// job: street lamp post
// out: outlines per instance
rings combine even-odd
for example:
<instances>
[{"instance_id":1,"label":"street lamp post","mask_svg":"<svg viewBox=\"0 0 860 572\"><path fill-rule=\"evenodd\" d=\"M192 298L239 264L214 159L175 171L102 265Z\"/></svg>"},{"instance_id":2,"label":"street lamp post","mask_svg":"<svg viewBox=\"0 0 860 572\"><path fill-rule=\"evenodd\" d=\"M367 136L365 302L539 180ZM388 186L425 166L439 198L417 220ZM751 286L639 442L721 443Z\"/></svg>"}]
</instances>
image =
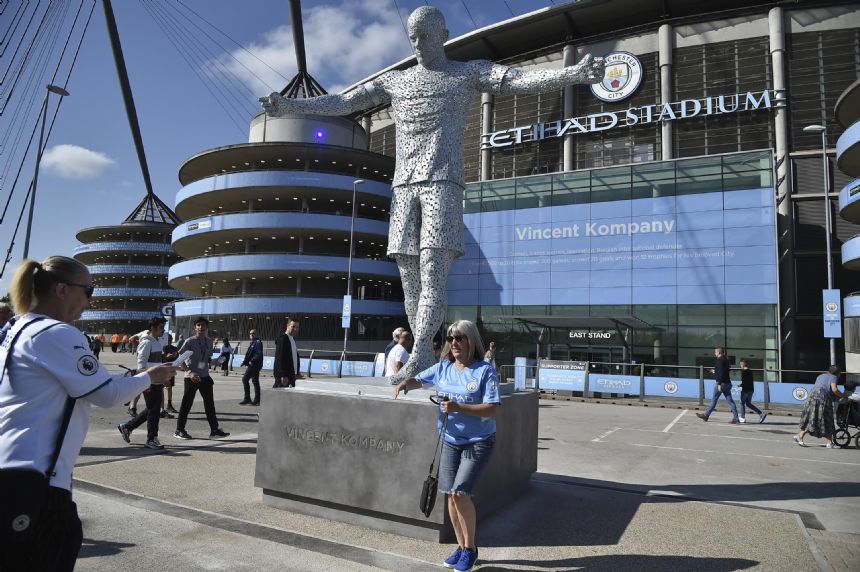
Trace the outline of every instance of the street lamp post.
<instances>
[{"instance_id":1,"label":"street lamp post","mask_svg":"<svg viewBox=\"0 0 860 572\"><path fill-rule=\"evenodd\" d=\"M348 268L347 287L347 296L350 300L350 321L351 319L351 311L352 305L351 298L352 292L351 271L354 247L354 230L356 210L356 195L358 186L364 184L365 181L361 179L355 179L353 183L351 218L349 246ZM346 355L348 339L350 327L350 322L345 320L344 327L344 332L343 355L342 361L346 361Z\"/></svg>"},{"instance_id":2,"label":"street lamp post","mask_svg":"<svg viewBox=\"0 0 860 572\"><path fill-rule=\"evenodd\" d=\"M30 202L27 227L23 249L23 259L28 258L32 225L34 214L35 202L40 164L43 153L43 144L45 131L49 94L54 93L61 97L68 96L69 92L58 86L48 84L45 89L47 89L41 111L41 125L40 136L37 149L35 169L30 196Z\"/></svg>"},{"instance_id":3,"label":"street lamp post","mask_svg":"<svg viewBox=\"0 0 860 572\"><path fill-rule=\"evenodd\" d=\"M827 267L827 285L828 289L833 289L833 271L832 248L831 242L832 238L831 212L832 208L829 193L829 164L826 151L827 145L826 135L827 131L825 126L821 125L810 125L803 128L803 131L809 133L820 133L821 137L823 168L824 197L825 201L825 223L826 245ZM836 351L835 338L829 338L830 360L830 365L836 365Z\"/></svg>"}]
</instances>

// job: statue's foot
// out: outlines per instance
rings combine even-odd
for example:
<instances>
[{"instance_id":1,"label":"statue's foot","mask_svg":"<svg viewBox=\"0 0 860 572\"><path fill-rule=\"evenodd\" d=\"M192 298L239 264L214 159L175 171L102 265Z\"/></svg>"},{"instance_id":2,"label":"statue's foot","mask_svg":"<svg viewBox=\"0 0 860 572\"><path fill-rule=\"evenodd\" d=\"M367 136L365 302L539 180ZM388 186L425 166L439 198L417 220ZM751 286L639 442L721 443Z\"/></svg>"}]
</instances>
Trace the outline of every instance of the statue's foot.
<instances>
[{"instance_id":1,"label":"statue's foot","mask_svg":"<svg viewBox=\"0 0 860 572\"><path fill-rule=\"evenodd\" d=\"M413 377L432 366L436 363L436 359L432 352L429 353L429 357L423 357L421 353L415 351L410 357L406 364L395 374L389 377L389 381L391 385L396 385L409 378Z\"/></svg>"}]
</instances>

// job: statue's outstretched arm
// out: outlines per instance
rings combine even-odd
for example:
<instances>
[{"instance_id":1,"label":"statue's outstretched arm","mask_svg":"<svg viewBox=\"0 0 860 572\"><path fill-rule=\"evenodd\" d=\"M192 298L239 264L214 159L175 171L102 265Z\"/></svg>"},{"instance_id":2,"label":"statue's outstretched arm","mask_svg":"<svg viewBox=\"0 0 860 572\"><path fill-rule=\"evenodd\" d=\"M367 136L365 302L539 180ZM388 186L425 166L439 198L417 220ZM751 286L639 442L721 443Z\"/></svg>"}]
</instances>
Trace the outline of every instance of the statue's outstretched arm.
<instances>
[{"instance_id":1,"label":"statue's outstretched arm","mask_svg":"<svg viewBox=\"0 0 860 572\"><path fill-rule=\"evenodd\" d=\"M559 69L524 70L512 67L505 75L501 83L500 92L519 94L542 92L560 89L573 84L594 84L599 83L603 80L605 71L605 62L603 57L594 57L588 54L577 64Z\"/></svg>"},{"instance_id":2,"label":"statue's outstretched arm","mask_svg":"<svg viewBox=\"0 0 860 572\"><path fill-rule=\"evenodd\" d=\"M268 116L277 117L295 113L320 115L343 116L374 107L380 104L380 98L369 92L365 86L361 86L345 94L330 94L304 99L284 98L277 91L259 99Z\"/></svg>"}]
</instances>

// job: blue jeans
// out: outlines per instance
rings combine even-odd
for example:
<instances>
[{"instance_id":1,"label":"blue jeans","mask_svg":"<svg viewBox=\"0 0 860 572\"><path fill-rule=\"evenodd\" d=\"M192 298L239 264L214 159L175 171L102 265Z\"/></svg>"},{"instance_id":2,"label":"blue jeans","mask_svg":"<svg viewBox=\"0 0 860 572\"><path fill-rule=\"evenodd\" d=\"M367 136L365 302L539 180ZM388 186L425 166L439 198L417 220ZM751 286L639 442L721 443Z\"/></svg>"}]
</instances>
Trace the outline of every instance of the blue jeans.
<instances>
[{"instance_id":1,"label":"blue jeans","mask_svg":"<svg viewBox=\"0 0 860 572\"><path fill-rule=\"evenodd\" d=\"M761 415L762 411L752 404L751 400L754 393L753 391L741 391L740 413L740 417L744 418L746 417L745 412L745 405L749 407L753 411L759 415Z\"/></svg>"},{"instance_id":2,"label":"blue jeans","mask_svg":"<svg viewBox=\"0 0 860 572\"><path fill-rule=\"evenodd\" d=\"M460 493L471 496L481 474L489 461L495 442L495 434L482 441L465 445L453 445L443 441L440 463L439 482L439 491L445 494Z\"/></svg>"},{"instance_id":3,"label":"blue jeans","mask_svg":"<svg viewBox=\"0 0 860 572\"><path fill-rule=\"evenodd\" d=\"M738 414L736 406L731 395L731 390L732 386L731 382L726 382L722 383L716 383L714 387L714 391L711 403L705 414L706 417L709 417L716 407L718 401L720 396L723 395L727 401L732 412L733 418L737 418Z\"/></svg>"}]
</instances>

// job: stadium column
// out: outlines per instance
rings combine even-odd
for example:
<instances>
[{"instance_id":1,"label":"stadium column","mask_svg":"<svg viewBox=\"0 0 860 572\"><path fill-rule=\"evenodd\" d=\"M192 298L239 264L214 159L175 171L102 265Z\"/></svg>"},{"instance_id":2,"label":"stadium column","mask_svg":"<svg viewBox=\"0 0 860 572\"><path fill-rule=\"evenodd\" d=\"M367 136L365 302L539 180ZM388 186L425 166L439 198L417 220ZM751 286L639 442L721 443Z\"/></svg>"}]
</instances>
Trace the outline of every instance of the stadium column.
<instances>
[{"instance_id":1,"label":"stadium column","mask_svg":"<svg viewBox=\"0 0 860 572\"><path fill-rule=\"evenodd\" d=\"M563 145L563 171L571 171L575 169L575 141L572 132L565 135ZM564 118L570 118L574 117L574 87L570 85L564 88L563 99L563 104ZM576 51L575 46L568 44L563 47L563 63L564 67L576 65Z\"/></svg>"},{"instance_id":2,"label":"stadium column","mask_svg":"<svg viewBox=\"0 0 860 572\"><path fill-rule=\"evenodd\" d=\"M771 57L775 99L779 100L775 106L774 128L775 132L776 198L778 209L777 227L779 299L778 310L779 362L781 367L789 367L794 364L785 363L782 356L795 356L797 351L796 341L797 335L792 335L795 328L796 303L795 278L796 271L793 250L793 228L792 181L789 175L790 162L789 151L789 109L783 104L786 85L786 79L784 11L782 7L773 7L769 13L769 46Z\"/></svg>"},{"instance_id":3,"label":"stadium column","mask_svg":"<svg viewBox=\"0 0 860 572\"><path fill-rule=\"evenodd\" d=\"M371 137L372 119L369 114L362 117L362 126L365 131L366 135L366 143L367 141L366 149L370 151L370 141Z\"/></svg>"},{"instance_id":4,"label":"stadium column","mask_svg":"<svg viewBox=\"0 0 860 572\"><path fill-rule=\"evenodd\" d=\"M494 95L487 93L482 93L481 108L482 134L487 134L492 133L494 104ZM492 177L492 151L490 147L481 149L481 181L489 181Z\"/></svg>"},{"instance_id":5,"label":"stadium column","mask_svg":"<svg viewBox=\"0 0 860 572\"><path fill-rule=\"evenodd\" d=\"M662 24L658 31L660 82L661 103L667 103L672 101L673 95L672 85L673 81L673 64L674 30L670 24ZM673 159L673 121L663 121L661 128L661 160Z\"/></svg>"}]
</instances>

